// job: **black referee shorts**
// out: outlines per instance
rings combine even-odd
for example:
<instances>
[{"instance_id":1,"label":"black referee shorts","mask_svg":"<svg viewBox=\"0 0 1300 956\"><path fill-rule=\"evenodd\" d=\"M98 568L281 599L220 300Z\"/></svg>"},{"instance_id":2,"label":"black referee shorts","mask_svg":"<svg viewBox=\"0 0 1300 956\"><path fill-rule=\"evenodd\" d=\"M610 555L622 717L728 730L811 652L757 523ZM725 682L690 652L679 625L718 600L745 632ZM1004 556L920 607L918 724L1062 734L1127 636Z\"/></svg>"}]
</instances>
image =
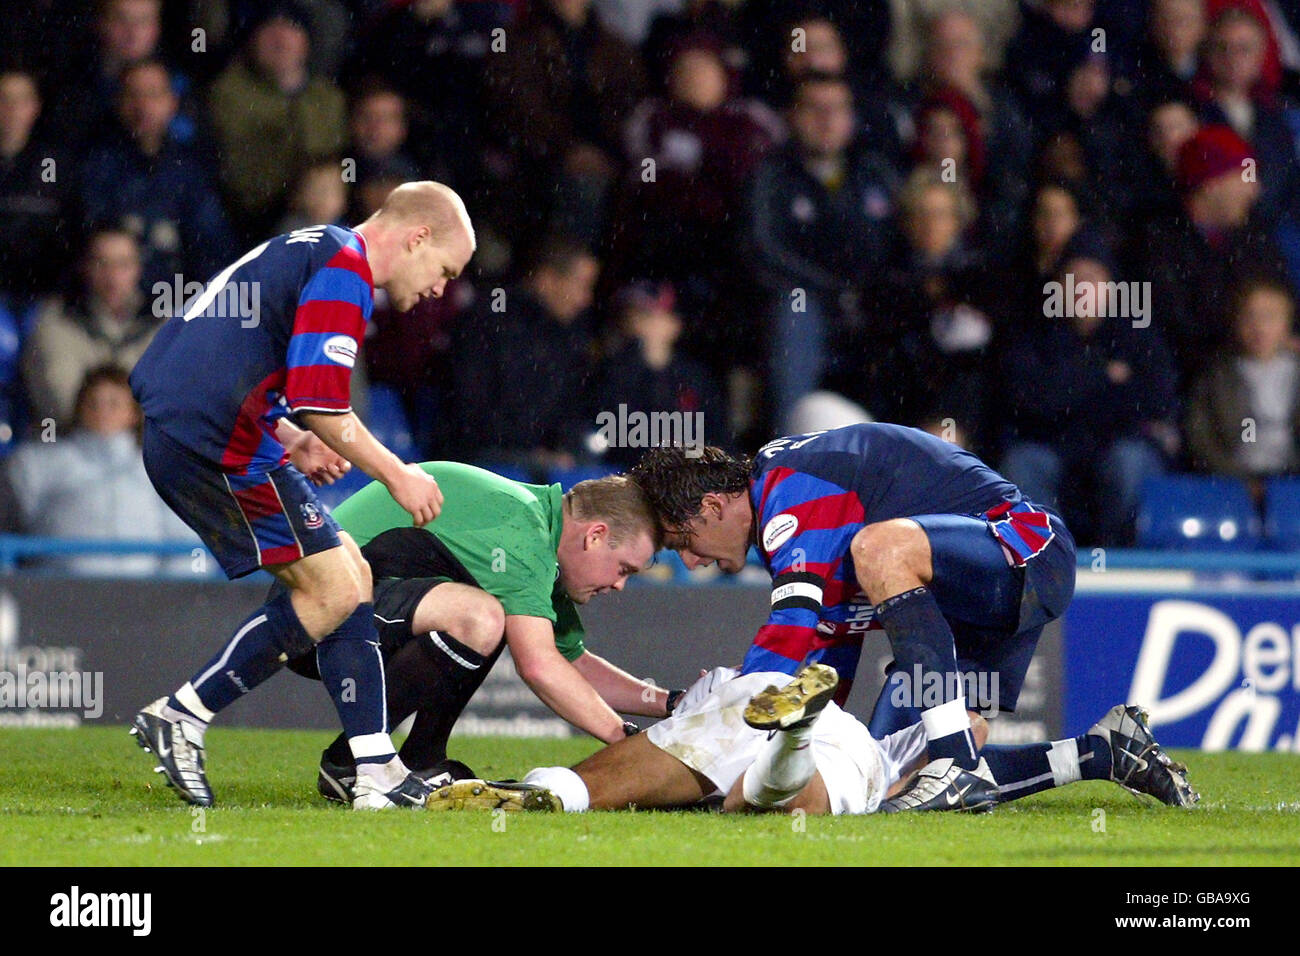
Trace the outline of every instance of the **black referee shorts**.
<instances>
[{"instance_id":1,"label":"black referee shorts","mask_svg":"<svg viewBox=\"0 0 1300 956\"><path fill-rule=\"evenodd\" d=\"M411 527L390 530L378 536L361 549L372 570L374 615L382 657L386 661L414 637L412 626L415 612L420 602L429 591L443 583L460 583L479 588L478 582L442 542L433 533L423 529ZM314 650L288 662L289 669L303 676L320 680ZM283 591L285 587L277 581L272 587L268 599Z\"/></svg>"}]
</instances>

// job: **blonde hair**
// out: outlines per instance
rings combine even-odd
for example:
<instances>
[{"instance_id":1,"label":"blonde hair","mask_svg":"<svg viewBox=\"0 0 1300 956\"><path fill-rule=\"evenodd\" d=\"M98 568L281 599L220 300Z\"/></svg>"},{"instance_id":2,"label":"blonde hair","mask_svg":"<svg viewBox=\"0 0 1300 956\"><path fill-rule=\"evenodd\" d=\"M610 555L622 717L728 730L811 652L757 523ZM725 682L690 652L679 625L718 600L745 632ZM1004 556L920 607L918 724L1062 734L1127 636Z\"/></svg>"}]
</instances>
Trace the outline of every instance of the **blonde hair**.
<instances>
[{"instance_id":1,"label":"blonde hair","mask_svg":"<svg viewBox=\"0 0 1300 956\"><path fill-rule=\"evenodd\" d=\"M578 520L602 520L609 525L611 545L616 545L642 531L649 533L657 551L662 545L662 531L644 492L636 482L622 474L578 482L565 495L565 505Z\"/></svg>"}]
</instances>

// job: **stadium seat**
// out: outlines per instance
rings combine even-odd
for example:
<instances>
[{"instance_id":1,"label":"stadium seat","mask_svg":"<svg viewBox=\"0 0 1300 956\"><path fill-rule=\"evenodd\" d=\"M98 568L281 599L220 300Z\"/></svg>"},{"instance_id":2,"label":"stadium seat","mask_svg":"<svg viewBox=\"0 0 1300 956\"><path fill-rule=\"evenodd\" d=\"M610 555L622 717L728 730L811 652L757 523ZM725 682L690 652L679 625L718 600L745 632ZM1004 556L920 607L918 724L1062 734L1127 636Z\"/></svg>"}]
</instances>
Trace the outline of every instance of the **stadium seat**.
<instances>
[{"instance_id":1,"label":"stadium seat","mask_svg":"<svg viewBox=\"0 0 1300 956\"><path fill-rule=\"evenodd\" d=\"M1166 476L1148 480L1144 485L1137 523L1137 543L1139 547L1178 550L1249 551L1257 547L1260 539L1260 521L1245 485L1241 481L1224 477Z\"/></svg>"},{"instance_id":2,"label":"stadium seat","mask_svg":"<svg viewBox=\"0 0 1300 956\"><path fill-rule=\"evenodd\" d=\"M1281 550L1300 551L1300 478L1276 478L1267 483L1265 505L1264 534L1266 542L1270 547Z\"/></svg>"},{"instance_id":3,"label":"stadium seat","mask_svg":"<svg viewBox=\"0 0 1300 956\"><path fill-rule=\"evenodd\" d=\"M573 485L585 480L600 478L615 473L614 469L604 466L579 466L567 469L557 468L551 469L547 475L547 484L559 483L564 491L568 491Z\"/></svg>"}]
</instances>

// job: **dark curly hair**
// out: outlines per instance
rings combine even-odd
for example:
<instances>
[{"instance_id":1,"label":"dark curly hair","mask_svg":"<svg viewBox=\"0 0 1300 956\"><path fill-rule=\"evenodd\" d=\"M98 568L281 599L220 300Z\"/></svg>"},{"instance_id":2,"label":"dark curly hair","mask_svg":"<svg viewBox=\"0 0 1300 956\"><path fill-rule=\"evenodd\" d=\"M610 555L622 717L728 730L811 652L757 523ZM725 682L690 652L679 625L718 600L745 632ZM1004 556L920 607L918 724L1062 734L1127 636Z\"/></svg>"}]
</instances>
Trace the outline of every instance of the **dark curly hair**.
<instances>
[{"instance_id":1,"label":"dark curly hair","mask_svg":"<svg viewBox=\"0 0 1300 956\"><path fill-rule=\"evenodd\" d=\"M665 530L671 532L681 528L700 513L702 499L706 493L731 494L748 491L752 466L751 458L731 455L717 447L707 446L702 449L673 446L655 448L648 451L628 474L644 491Z\"/></svg>"}]
</instances>

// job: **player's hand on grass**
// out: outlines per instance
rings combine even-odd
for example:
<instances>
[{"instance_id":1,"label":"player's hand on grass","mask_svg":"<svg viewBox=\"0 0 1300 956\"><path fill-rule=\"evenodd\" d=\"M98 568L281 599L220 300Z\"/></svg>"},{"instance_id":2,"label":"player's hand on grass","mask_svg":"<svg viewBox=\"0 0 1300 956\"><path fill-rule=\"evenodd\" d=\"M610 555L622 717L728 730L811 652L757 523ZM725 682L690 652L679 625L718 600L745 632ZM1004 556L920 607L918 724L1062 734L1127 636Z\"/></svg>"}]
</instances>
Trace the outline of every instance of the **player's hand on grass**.
<instances>
[{"instance_id":1,"label":"player's hand on grass","mask_svg":"<svg viewBox=\"0 0 1300 956\"><path fill-rule=\"evenodd\" d=\"M440 512L443 504L443 496L435 479L416 464L404 463L387 484L388 489L397 503L412 515L414 526L422 526L434 520Z\"/></svg>"},{"instance_id":2,"label":"player's hand on grass","mask_svg":"<svg viewBox=\"0 0 1300 956\"><path fill-rule=\"evenodd\" d=\"M346 475L353 465L331 449L319 438L311 432L303 432L301 437L289 449L291 463L317 486L330 484Z\"/></svg>"}]
</instances>

